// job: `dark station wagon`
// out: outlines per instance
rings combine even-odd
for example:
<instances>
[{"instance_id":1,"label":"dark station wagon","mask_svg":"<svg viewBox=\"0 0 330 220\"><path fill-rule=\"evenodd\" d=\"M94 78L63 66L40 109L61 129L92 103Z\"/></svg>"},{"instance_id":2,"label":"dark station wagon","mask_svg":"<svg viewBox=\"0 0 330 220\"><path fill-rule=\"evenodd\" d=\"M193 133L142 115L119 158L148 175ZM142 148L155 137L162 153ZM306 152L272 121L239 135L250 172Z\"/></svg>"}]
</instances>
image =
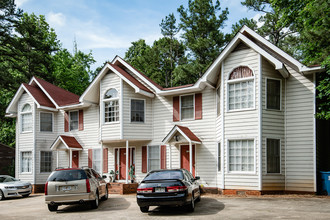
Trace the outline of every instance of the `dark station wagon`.
<instances>
[{"instance_id":1,"label":"dark station wagon","mask_svg":"<svg viewBox=\"0 0 330 220\"><path fill-rule=\"evenodd\" d=\"M197 175L195 179L191 173L184 169L169 169L165 170L154 170L149 172L139 185L137 189L137 202L140 208L141 212L148 212L150 206L184 206L188 211L193 212L195 207L195 202L200 201L200 189L199 184L197 180L200 179Z\"/></svg>"}]
</instances>

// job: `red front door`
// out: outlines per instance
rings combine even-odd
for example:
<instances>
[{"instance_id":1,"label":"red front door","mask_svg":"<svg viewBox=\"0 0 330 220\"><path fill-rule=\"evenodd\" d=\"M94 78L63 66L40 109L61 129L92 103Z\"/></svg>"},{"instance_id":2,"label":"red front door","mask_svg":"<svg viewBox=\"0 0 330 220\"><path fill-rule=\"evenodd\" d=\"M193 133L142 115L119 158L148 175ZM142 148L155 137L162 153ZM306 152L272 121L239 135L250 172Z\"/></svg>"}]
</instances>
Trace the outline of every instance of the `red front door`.
<instances>
[{"instance_id":1,"label":"red front door","mask_svg":"<svg viewBox=\"0 0 330 220\"><path fill-rule=\"evenodd\" d=\"M189 152L189 145L181 145L181 168L183 168L191 172L190 169L190 162L189 157L190 159ZM193 171L192 172L193 176L195 176L195 145L192 145L192 167Z\"/></svg>"},{"instance_id":2,"label":"red front door","mask_svg":"<svg viewBox=\"0 0 330 220\"><path fill-rule=\"evenodd\" d=\"M119 159L120 163L119 161L120 168L118 169L120 169L119 173L121 174L119 174L120 178L118 179L126 179L126 149L124 148L120 148L120 154L119 152L120 156L119 154L120 160Z\"/></svg>"},{"instance_id":3,"label":"red front door","mask_svg":"<svg viewBox=\"0 0 330 220\"><path fill-rule=\"evenodd\" d=\"M72 151L72 168L78 168L79 166L79 151Z\"/></svg>"}]
</instances>

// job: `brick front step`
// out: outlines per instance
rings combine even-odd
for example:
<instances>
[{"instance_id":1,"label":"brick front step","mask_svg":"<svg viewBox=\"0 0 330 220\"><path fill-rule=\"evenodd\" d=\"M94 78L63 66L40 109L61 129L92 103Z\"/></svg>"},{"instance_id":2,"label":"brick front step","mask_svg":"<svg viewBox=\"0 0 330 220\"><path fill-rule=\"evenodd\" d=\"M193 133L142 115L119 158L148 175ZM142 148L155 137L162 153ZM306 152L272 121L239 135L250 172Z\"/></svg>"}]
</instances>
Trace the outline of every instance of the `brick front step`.
<instances>
[{"instance_id":1,"label":"brick front step","mask_svg":"<svg viewBox=\"0 0 330 220\"><path fill-rule=\"evenodd\" d=\"M108 183L108 190L109 194L122 194L120 195L127 194L136 193L138 185L137 183L127 183L129 184L123 183Z\"/></svg>"}]
</instances>

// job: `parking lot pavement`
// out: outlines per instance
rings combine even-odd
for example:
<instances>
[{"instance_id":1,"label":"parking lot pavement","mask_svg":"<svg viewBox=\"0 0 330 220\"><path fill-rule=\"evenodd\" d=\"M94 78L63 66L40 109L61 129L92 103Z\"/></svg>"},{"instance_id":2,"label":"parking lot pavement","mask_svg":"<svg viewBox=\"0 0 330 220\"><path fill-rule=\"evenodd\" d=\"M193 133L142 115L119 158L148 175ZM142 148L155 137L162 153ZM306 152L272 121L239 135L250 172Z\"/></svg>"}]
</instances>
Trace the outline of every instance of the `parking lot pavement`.
<instances>
[{"instance_id":1,"label":"parking lot pavement","mask_svg":"<svg viewBox=\"0 0 330 220\"><path fill-rule=\"evenodd\" d=\"M21 219L25 220L32 219L58 219L63 220L68 219L72 220L79 219L108 219L112 218L121 219L213 219L307 219L330 219L330 197L296 196L298 197L290 196L273 197L269 196L251 197L233 197L213 196L204 195L201 200L195 207L195 212L191 213L186 213L181 207L151 207L149 213L141 213L137 204L135 195L109 195L109 199L100 203L99 208L95 210L91 209L89 205L82 205L60 206L58 212L49 212L45 203L43 194L38 195L33 195L27 198L8 199L0 202L0 219Z\"/></svg>"}]
</instances>

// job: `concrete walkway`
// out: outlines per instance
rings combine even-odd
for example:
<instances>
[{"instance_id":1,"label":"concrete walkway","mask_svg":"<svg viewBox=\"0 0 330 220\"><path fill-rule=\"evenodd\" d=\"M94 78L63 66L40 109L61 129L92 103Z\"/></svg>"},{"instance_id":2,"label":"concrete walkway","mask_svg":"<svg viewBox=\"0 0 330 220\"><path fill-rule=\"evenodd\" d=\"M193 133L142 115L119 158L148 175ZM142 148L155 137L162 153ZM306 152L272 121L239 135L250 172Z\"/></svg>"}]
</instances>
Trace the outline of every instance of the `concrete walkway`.
<instances>
[{"instance_id":1,"label":"concrete walkway","mask_svg":"<svg viewBox=\"0 0 330 220\"><path fill-rule=\"evenodd\" d=\"M181 207L151 207L149 213L141 213L137 204L135 195L110 195L109 199L100 203L99 209L91 210L89 205L82 205L60 206L58 212L49 212L44 201L44 195L39 195L33 195L27 198L8 199L0 202L0 219L21 219L25 220L34 219L58 219L63 220L68 219L72 220L79 219L155 219L225 219L330 219L330 197L298 196L286 196L274 197L270 196L248 197L230 197L207 195L203 196L201 202L197 203L193 213L186 213Z\"/></svg>"}]
</instances>

